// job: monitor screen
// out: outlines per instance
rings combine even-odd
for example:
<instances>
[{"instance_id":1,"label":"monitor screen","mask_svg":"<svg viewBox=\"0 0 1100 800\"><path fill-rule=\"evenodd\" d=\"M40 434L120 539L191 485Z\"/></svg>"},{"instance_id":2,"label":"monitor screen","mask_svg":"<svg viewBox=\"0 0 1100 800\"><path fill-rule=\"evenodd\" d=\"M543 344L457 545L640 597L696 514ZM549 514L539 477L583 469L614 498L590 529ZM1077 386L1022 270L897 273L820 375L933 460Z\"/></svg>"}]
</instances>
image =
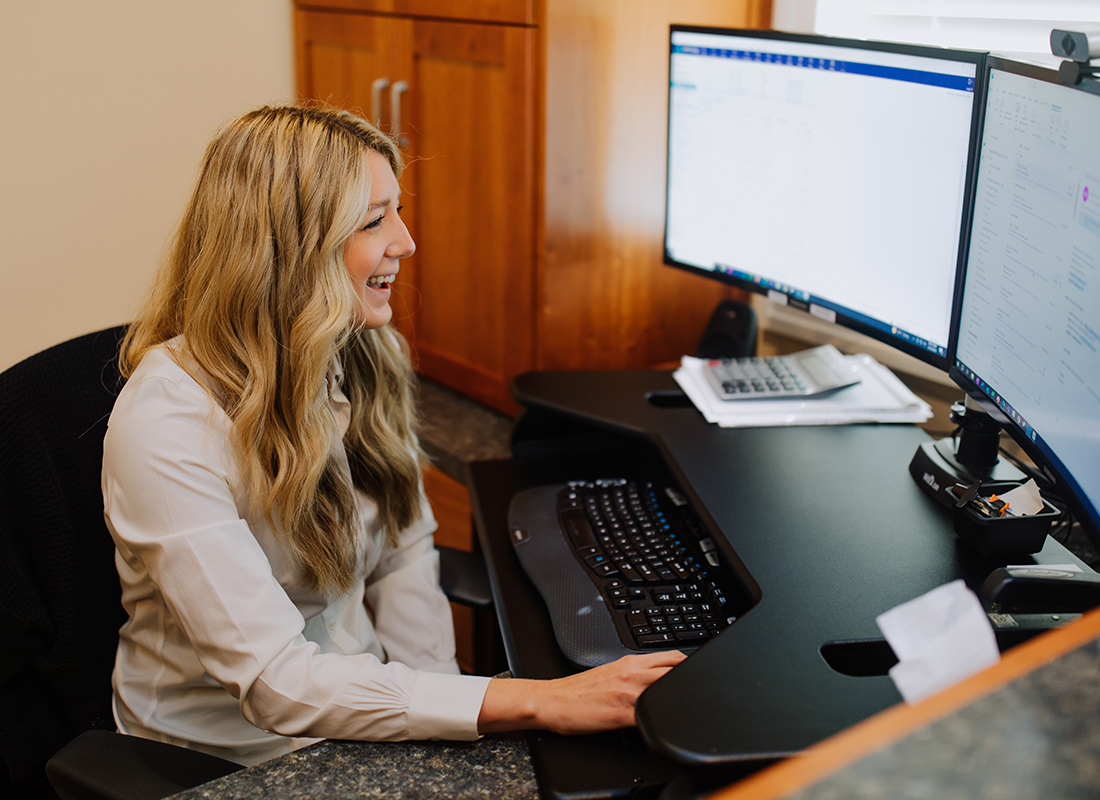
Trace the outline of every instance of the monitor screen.
<instances>
[{"instance_id":1,"label":"monitor screen","mask_svg":"<svg viewBox=\"0 0 1100 800\"><path fill-rule=\"evenodd\" d=\"M970 393L998 409L1005 427L1040 465L1056 475L1063 496L1094 535L1100 534L1100 208L1100 95L1061 85L1055 70L990 58L969 252L959 305L958 339L952 376Z\"/></svg>"},{"instance_id":2,"label":"monitor screen","mask_svg":"<svg viewBox=\"0 0 1100 800\"><path fill-rule=\"evenodd\" d=\"M665 262L755 291L872 336L946 371L952 309L976 134L976 83L984 57L981 53L760 31L736 31L673 26L670 31L670 61Z\"/></svg>"}]
</instances>

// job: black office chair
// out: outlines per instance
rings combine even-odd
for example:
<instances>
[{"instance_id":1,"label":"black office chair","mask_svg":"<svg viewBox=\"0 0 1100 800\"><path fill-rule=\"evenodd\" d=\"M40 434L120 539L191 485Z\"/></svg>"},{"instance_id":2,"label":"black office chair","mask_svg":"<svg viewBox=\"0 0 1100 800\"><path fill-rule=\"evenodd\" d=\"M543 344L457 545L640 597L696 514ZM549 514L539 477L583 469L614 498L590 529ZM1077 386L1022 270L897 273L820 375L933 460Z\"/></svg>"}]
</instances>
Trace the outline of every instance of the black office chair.
<instances>
[{"instance_id":1,"label":"black office chair","mask_svg":"<svg viewBox=\"0 0 1100 800\"><path fill-rule=\"evenodd\" d=\"M104 522L100 479L103 443L108 418L123 381L117 369L118 347L125 325L74 338L31 357L0 374L0 755L7 769L0 771L0 794L6 798L110 798L114 800L155 800L236 771L239 765L192 750L116 733L111 710L111 675L120 626L125 619L114 561L114 547ZM476 606L492 604L483 560L440 547L444 588L453 601Z\"/></svg>"},{"instance_id":2,"label":"black office chair","mask_svg":"<svg viewBox=\"0 0 1100 800\"><path fill-rule=\"evenodd\" d=\"M0 753L7 767L0 784L4 797L128 798L153 800L240 769L239 765L197 752L114 733L110 678L119 627L125 619L114 561L114 548L104 522L100 480L103 440L108 416L122 381L115 362L124 326L76 338L37 354L0 374Z\"/></svg>"}]
</instances>

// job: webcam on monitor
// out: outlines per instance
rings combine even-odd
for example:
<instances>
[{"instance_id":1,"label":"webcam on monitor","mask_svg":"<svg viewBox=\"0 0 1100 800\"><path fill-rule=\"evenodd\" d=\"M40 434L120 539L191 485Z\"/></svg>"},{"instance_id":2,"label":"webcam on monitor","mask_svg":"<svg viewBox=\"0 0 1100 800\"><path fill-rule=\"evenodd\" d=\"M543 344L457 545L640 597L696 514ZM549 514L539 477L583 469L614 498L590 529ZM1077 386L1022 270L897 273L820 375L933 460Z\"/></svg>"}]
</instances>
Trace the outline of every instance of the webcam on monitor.
<instances>
[{"instance_id":1,"label":"webcam on monitor","mask_svg":"<svg viewBox=\"0 0 1100 800\"><path fill-rule=\"evenodd\" d=\"M1100 69L1091 65L1091 60L1100 57L1100 31L1082 32L1052 29L1050 37L1050 45L1053 55L1065 58L1059 68L1059 79L1064 85L1075 86L1082 83L1085 78L1094 79L1086 82L1088 90L1096 92L1098 84L1094 81Z\"/></svg>"},{"instance_id":2,"label":"webcam on monitor","mask_svg":"<svg viewBox=\"0 0 1100 800\"><path fill-rule=\"evenodd\" d=\"M1086 63L1100 55L1100 31L1081 32L1053 29L1050 36L1050 44L1053 55L1071 59L1081 63Z\"/></svg>"}]
</instances>

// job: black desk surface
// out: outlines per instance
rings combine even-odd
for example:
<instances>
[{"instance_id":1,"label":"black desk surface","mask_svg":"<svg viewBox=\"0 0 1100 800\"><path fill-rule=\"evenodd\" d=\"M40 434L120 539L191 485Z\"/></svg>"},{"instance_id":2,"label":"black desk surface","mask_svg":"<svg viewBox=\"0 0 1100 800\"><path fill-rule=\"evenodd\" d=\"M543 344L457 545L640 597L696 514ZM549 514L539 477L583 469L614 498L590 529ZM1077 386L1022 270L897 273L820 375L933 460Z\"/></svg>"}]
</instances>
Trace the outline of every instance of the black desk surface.
<instances>
[{"instance_id":1,"label":"black desk surface","mask_svg":"<svg viewBox=\"0 0 1100 800\"><path fill-rule=\"evenodd\" d=\"M935 504L909 477L908 462L926 435L913 426L875 425L724 429L706 423L694 409L676 403L677 387L667 371L530 373L517 379L514 394L525 407L579 424L576 441L595 441L601 430L619 434L622 446L602 442L570 460L566 449L547 449L547 456L475 465L471 483L482 543L491 564L510 667L522 677L553 677L571 670L557 651L541 602L521 572L506 537L506 504L514 490L543 482L665 469L726 547L726 555L742 564L759 602L727 630L646 692L638 706L639 729L651 748L665 758L643 762L658 773L673 764L758 765L794 753L901 700L888 675L855 677L835 671L821 654L823 644L881 639L875 616L944 583L961 578L974 590L991 570L1006 563L978 556L954 536L950 511ZM1041 553L1011 559L1011 563L1082 563L1050 539ZM633 747L628 735L614 746Z\"/></svg>"}]
</instances>

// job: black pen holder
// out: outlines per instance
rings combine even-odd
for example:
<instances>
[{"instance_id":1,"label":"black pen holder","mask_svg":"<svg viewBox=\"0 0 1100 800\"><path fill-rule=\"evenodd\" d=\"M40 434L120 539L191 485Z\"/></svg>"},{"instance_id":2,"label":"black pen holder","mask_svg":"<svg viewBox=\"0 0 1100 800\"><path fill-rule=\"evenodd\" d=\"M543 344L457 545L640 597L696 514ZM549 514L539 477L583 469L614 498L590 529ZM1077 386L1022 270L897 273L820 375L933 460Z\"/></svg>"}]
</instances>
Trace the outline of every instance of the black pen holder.
<instances>
[{"instance_id":1,"label":"black pen holder","mask_svg":"<svg viewBox=\"0 0 1100 800\"><path fill-rule=\"evenodd\" d=\"M1051 524L1060 517L1061 512L1044 499L1044 510L1034 515L1024 516L1005 515L1000 517L987 516L979 512L972 502L953 509L955 531L958 537L982 555L993 556L1035 553L1042 549ZM982 484L981 491L983 497L1004 494L1020 484L1010 482ZM952 487L950 491L958 499L959 487Z\"/></svg>"}]
</instances>

